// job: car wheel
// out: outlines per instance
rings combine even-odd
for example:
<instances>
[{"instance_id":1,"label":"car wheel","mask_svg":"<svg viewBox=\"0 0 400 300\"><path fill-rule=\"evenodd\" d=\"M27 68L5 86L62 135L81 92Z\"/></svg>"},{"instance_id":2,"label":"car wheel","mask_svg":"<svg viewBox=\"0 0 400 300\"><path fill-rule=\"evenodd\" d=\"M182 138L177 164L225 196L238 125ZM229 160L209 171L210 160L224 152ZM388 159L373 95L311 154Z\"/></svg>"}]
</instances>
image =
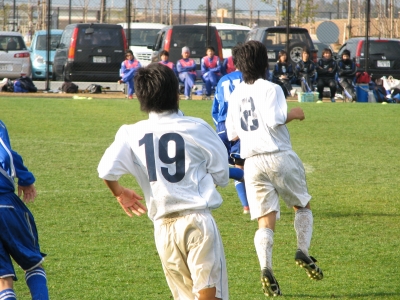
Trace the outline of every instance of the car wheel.
<instances>
[{"instance_id":1,"label":"car wheel","mask_svg":"<svg viewBox=\"0 0 400 300\"><path fill-rule=\"evenodd\" d=\"M298 63L302 58L302 52L305 45L304 43L295 43L292 45L290 45L289 50L289 56L290 60L294 65Z\"/></svg>"}]
</instances>

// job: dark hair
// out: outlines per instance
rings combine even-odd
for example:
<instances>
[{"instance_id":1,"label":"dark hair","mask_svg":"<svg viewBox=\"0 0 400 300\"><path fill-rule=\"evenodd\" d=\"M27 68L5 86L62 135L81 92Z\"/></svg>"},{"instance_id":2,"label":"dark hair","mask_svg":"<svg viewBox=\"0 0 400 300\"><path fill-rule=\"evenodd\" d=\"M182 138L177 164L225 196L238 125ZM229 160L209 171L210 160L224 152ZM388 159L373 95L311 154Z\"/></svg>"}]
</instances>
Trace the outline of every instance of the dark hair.
<instances>
[{"instance_id":1,"label":"dark hair","mask_svg":"<svg viewBox=\"0 0 400 300\"><path fill-rule=\"evenodd\" d=\"M169 57L169 52L166 50L162 50L160 53L160 58L163 54L164 55Z\"/></svg>"},{"instance_id":2,"label":"dark hair","mask_svg":"<svg viewBox=\"0 0 400 300\"><path fill-rule=\"evenodd\" d=\"M350 57L351 52L350 51L346 49L346 51L345 49L342 53L342 58L344 54L345 55L346 55Z\"/></svg>"},{"instance_id":3,"label":"dark hair","mask_svg":"<svg viewBox=\"0 0 400 300\"><path fill-rule=\"evenodd\" d=\"M284 50L280 50L278 53L278 60L280 60L280 58L284 55L286 55L286 61L288 57L287 56L287 52Z\"/></svg>"},{"instance_id":4,"label":"dark hair","mask_svg":"<svg viewBox=\"0 0 400 300\"><path fill-rule=\"evenodd\" d=\"M304 48L303 46L302 53L307 53L310 57L310 52L309 48L305 46Z\"/></svg>"},{"instance_id":5,"label":"dark hair","mask_svg":"<svg viewBox=\"0 0 400 300\"><path fill-rule=\"evenodd\" d=\"M210 46L209 45L206 49L206 53L208 50L212 50L214 53L215 51L214 47Z\"/></svg>"},{"instance_id":6,"label":"dark hair","mask_svg":"<svg viewBox=\"0 0 400 300\"><path fill-rule=\"evenodd\" d=\"M242 73L244 82L249 84L253 84L257 79L261 78L266 79L266 70L268 66L268 61L267 50L265 46L260 42L253 40L247 42L240 47L237 52L236 59L236 66Z\"/></svg>"},{"instance_id":7,"label":"dark hair","mask_svg":"<svg viewBox=\"0 0 400 300\"><path fill-rule=\"evenodd\" d=\"M156 63L150 63L147 67L138 69L137 73L134 77L134 83L136 95L140 103L140 107L142 111L159 113L167 111L177 111L179 107L178 100L179 102L179 94L178 90L179 84L174 72L168 67L162 64Z\"/></svg>"},{"instance_id":8,"label":"dark hair","mask_svg":"<svg viewBox=\"0 0 400 300\"><path fill-rule=\"evenodd\" d=\"M232 55L233 64L236 66L236 57L239 49L242 45L242 43L239 43L233 47L231 51Z\"/></svg>"},{"instance_id":9,"label":"dark hair","mask_svg":"<svg viewBox=\"0 0 400 300\"><path fill-rule=\"evenodd\" d=\"M327 48L324 48L322 51L322 55L324 55L326 53L330 53L332 56L332 52L331 49Z\"/></svg>"},{"instance_id":10,"label":"dark hair","mask_svg":"<svg viewBox=\"0 0 400 300\"><path fill-rule=\"evenodd\" d=\"M134 55L132 51L132 50L129 49L125 51L125 57L127 54L131 54L134 58Z\"/></svg>"}]
</instances>

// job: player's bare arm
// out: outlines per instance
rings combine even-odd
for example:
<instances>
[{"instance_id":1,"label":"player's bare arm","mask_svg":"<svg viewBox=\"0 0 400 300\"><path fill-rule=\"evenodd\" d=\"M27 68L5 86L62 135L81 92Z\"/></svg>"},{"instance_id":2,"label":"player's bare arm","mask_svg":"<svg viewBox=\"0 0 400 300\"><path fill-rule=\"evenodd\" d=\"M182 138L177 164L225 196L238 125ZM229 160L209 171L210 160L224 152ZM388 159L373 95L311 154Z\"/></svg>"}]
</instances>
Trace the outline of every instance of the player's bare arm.
<instances>
[{"instance_id":1,"label":"player's bare arm","mask_svg":"<svg viewBox=\"0 0 400 300\"><path fill-rule=\"evenodd\" d=\"M288 112L287 117L286 124L295 119L297 119L301 121L305 119L304 111L300 107L296 107L294 108L293 108Z\"/></svg>"},{"instance_id":2,"label":"player's bare arm","mask_svg":"<svg viewBox=\"0 0 400 300\"><path fill-rule=\"evenodd\" d=\"M140 196L133 190L126 188L120 185L118 181L114 181L104 180L104 181L107 186L111 191L118 201L122 208L129 217L133 217L132 213L138 216L140 216L145 213L146 213L147 209L146 209L145 205L140 202L143 198Z\"/></svg>"}]
</instances>

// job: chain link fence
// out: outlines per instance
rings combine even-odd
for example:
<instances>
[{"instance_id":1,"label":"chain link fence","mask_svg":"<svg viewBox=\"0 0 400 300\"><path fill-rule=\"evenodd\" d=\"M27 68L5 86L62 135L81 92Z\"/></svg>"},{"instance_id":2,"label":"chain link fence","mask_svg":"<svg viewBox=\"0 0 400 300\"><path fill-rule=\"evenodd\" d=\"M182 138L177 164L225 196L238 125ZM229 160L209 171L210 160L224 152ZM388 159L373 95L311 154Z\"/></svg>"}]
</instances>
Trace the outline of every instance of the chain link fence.
<instances>
[{"instance_id":1,"label":"chain link fence","mask_svg":"<svg viewBox=\"0 0 400 300\"><path fill-rule=\"evenodd\" d=\"M147 0L133 0L127 1L105 0L0 0L0 24L2 30L19 31L28 38L34 31L47 28L48 5L50 9L51 27L63 29L69 23L119 23L126 22L127 18L134 22L147 22L169 24L191 24L207 22L207 6L211 9L211 22L219 22L241 24L249 27L283 25L287 24L286 16L288 9L288 0L271 0L267 1L253 0L215 0L211 2L190 0L169 0L165 1ZM358 36L364 36L366 31L366 5L367 1L363 0L291 0L290 15L290 25L308 28L311 34L315 33L320 23L328 20L335 23L338 27L340 32L337 43L341 44L348 38ZM369 36L400 38L400 2L396 0L370 0L371 6L369 22L370 26ZM130 13L126 10L130 6Z\"/></svg>"},{"instance_id":2,"label":"chain link fence","mask_svg":"<svg viewBox=\"0 0 400 300\"><path fill-rule=\"evenodd\" d=\"M28 47L34 33L39 30L56 29L64 29L68 24L77 23L104 23L113 24L129 22L146 23L161 23L167 25L204 23L208 21L214 23L229 23L254 27L268 27L280 25L287 25L307 28L311 35L316 39L319 26L327 21L335 24L338 32L336 42L331 43L333 50L337 51L346 40L352 37L362 36L392 38L400 38L400 0L268 0L264 1L256 0L206 0L202 1L188 0L168 0L164 1L148 0L0 0L0 30L7 31L19 31L23 36Z\"/></svg>"}]
</instances>

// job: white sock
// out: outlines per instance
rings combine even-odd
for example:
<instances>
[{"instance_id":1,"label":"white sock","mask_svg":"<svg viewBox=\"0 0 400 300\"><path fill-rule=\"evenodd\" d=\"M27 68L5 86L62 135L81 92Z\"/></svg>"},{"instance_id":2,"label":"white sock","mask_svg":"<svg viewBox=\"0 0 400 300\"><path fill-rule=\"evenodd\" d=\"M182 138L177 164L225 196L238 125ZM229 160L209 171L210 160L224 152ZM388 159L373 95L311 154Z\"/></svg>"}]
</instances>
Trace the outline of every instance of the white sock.
<instances>
[{"instance_id":1,"label":"white sock","mask_svg":"<svg viewBox=\"0 0 400 300\"><path fill-rule=\"evenodd\" d=\"M272 272L272 259L273 239L274 233L271 229L267 228L261 228L256 231L254 238L254 242L261 269L267 268L271 270Z\"/></svg>"},{"instance_id":2,"label":"white sock","mask_svg":"<svg viewBox=\"0 0 400 300\"><path fill-rule=\"evenodd\" d=\"M294 225L297 237L297 248L301 250L308 256L308 250L310 246L312 236L313 226L313 218L312 211L306 208L302 208L297 210L295 214Z\"/></svg>"}]
</instances>

